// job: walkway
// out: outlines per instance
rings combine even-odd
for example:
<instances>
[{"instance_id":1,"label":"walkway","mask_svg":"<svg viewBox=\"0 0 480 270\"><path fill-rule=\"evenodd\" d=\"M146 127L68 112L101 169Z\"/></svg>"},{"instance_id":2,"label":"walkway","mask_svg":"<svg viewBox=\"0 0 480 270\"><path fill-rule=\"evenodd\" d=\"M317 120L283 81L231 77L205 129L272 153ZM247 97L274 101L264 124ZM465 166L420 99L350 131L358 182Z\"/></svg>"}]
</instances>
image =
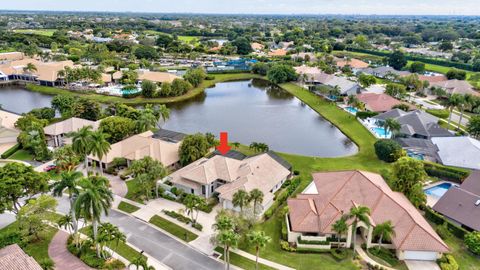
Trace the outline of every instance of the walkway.
<instances>
[{"instance_id":1,"label":"walkway","mask_svg":"<svg viewBox=\"0 0 480 270\"><path fill-rule=\"evenodd\" d=\"M48 253L51 259L54 261L56 270L69 270L73 269L78 270L90 270L92 269L85 264L78 258L69 252L67 248L67 240L69 236L65 231L59 230L55 235L52 240L48 248Z\"/></svg>"},{"instance_id":2,"label":"walkway","mask_svg":"<svg viewBox=\"0 0 480 270\"><path fill-rule=\"evenodd\" d=\"M361 245L357 245L355 248L356 253L357 253L362 260L374 266L379 266L383 268L381 269L391 270L395 270L394 268L388 267L384 265L380 264L374 260L369 257L366 253L361 247Z\"/></svg>"}]
</instances>

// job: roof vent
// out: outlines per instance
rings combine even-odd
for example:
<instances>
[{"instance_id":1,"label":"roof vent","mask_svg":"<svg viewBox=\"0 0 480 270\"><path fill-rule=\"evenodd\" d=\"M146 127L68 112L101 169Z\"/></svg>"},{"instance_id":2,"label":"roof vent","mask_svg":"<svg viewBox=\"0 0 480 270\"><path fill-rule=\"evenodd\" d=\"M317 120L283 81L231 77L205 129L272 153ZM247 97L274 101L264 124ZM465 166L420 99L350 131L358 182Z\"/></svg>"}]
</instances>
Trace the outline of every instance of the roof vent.
<instances>
[{"instance_id":1,"label":"roof vent","mask_svg":"<svg viewBox=\"0 0 480 270\"><path fill-rule=\"evenodd\" d=\"M480 204L480 199L476 201L475 204L477 206L479 206Z\"/></svg>"}]
</instances>

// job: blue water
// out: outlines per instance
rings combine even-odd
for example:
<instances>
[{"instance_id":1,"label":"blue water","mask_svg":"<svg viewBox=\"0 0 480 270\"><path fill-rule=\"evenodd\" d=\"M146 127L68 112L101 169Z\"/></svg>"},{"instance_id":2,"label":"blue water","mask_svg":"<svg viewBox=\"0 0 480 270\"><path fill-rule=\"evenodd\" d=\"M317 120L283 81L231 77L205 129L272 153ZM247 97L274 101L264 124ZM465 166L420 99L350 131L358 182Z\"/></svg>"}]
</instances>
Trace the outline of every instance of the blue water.
<instances>
[{"instance_id":1,"label":"blue water","mask_svg":"<svg viewBox=\"0 0 480 270\"><path fill-rule=\"evenodd\" d=\"M354 107L348 106L350 107L346 107L345 110L354 115L356 115L356 114L358 111L358 109Z\"/></svg>"},{"instance_id":2,"label":"blue water","mask_svg":"<svg viewBox=\"0 0 480 270\"><path fill-rule=\"evenodd\" d=\"M415 153L410 151L407 151L407 155L412 158L423 161L424 159L424 155Z\"/></svg>"},{"instance_id":3,"label":"blue water","mask_svg":"<svg viewBox=\"0 0 480 270\"><path fill-rule=\"evenodd\" d=\"M424 191L426 193L424 194L430 195L435 197L440 198L452 187L452 184L450 183L442 183L442 184L429 188Z\"/></svg>"},{"instance_id":4,"label":"blue water","mask_svg":"<svg viewBox=\"0 0 480 270\"><path fill-rule=\"evenodd\" d=\"M387 129L387 132L385 132L385 129L380 127L376 127L372 129L374 130L373 131L377 134L378 137L384 138L388 138L390 137L390 133Z\"/></svg>"}]
</instances>

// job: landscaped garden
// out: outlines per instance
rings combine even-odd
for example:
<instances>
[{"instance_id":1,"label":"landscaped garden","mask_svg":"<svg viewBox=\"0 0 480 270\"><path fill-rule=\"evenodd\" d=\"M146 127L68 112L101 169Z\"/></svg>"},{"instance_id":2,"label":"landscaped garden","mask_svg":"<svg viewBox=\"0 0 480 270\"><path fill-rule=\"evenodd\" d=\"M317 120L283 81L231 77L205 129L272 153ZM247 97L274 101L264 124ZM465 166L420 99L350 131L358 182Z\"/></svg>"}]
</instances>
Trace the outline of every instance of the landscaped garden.
<instances>
[{"instance_id":1,"label":"landscaped garden","mask_svg":"<svg viewBox=\"0 0 480 270\"><path fill-rule=\"evenodd\" d=\"M163 230L164 230L182 240L186 242L189 242L194 240L199 236L185 229L180 226L161 217L157 215L154 215L148 222L158 227Z\"/></svg>"}]
</instances>

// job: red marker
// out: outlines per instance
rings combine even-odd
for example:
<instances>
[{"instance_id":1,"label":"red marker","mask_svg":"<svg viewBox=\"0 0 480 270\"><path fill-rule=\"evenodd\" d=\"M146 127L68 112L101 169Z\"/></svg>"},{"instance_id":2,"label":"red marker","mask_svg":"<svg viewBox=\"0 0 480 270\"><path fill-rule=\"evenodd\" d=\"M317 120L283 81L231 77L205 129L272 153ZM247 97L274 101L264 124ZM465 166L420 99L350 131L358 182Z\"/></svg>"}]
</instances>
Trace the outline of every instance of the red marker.
<instances>
[{"instance_id":1,"label":"red marker","mask_svg":"<svg viewBox=\"0 0 480 270\"><path fill-rule=\"evenodd\" d=\"M220 143L218 147L217 145L217 150L223 155L225 155L231 148L228 144L228 133L226 132L221 132L220 135Z\"/></svg>"}]
</instances>

